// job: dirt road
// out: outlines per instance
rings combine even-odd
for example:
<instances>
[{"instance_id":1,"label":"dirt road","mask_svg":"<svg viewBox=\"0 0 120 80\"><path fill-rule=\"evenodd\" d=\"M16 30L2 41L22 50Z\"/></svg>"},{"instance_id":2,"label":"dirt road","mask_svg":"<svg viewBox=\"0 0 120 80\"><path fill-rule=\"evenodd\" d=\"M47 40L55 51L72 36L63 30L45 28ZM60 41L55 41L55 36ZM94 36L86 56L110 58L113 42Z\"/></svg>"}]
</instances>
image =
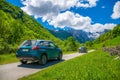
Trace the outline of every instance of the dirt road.
<instances>
[{"instance_id":1,"label":"dirt road","mask_svg":"<svg viewBox=\"0 0 120 80\"><path fill-rule=\"evenodd\" d=\"M17 79L22 77L25 76L35 73L44 69L52 65L59 63L61 61L52 60L54 61L49 61L46 65L42 66L39 65L35 63L30 63L25 65L24 63L24 65L19 62L10 64L0 65L0 80L17 80ZM85 53L75 53L73 54L69 54L63 55L63 61L71 59L84 54ZM95 50L93 50L88 51L91 52Z\"/></svg>"}]
</instances>

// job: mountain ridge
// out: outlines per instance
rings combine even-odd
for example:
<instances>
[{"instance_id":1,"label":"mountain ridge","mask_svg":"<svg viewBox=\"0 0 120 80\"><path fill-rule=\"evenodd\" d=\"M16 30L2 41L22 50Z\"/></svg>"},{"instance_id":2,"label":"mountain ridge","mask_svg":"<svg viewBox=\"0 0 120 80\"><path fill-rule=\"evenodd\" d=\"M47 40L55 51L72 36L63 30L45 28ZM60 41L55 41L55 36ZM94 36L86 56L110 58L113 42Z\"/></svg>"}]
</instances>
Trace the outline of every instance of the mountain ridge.
<instances>
[{"instance_id":1,"label":"mountain ridge","mask_svg":"<svg viewBox=\"0 0 120 80\"><path fill-rule=\"evenodd\" d=\"M58 30L58 28L50 29L47 28L51 34L52 33L55 37L62 39L60 40L65 40L69 37L71 36L80 43L84 43L88 41L92 41L99 37L101 35L105 33L111 31L109 30L105 30L102 32L98 32L94 33L88 32L81 30L77 30L70 28L66 27L68 28L62 28L64 29L59 28Z\"/></svg>"}]
</instances>

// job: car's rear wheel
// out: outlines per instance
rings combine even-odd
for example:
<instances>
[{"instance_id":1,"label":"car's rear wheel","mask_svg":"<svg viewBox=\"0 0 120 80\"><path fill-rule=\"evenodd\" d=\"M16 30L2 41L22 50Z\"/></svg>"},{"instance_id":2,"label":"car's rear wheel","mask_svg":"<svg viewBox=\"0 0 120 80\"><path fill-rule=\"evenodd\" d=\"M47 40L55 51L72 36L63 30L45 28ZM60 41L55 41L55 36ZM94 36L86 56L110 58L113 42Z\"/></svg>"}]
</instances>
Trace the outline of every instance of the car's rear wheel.
<instances>
[{"instance_id":1,"label":"car's rear wheel","mask_svg":"<svg viewBox=\"0 0 120 80\"><path fill-rule=\"evenodd\" d=\"M41 58L38 63L42 65L45 65L47 62L47 57L44 53L41 57Z\"/></svg>"},{"instance_id":2,"label":"car's rear wheel","mask_svg":"<svg viewBox=\"0 0 120 80\"><path fill-rule=\"evenodd\" d=\"M27 61L20 60L21 63L23 64L27 64Z\"/></svg>"},{"instance_id":3,"label":"car's rear wheel","mask_svg":"<svg viewBox=\"0 0 120 80\"><path fill-rule=\"evenodd\" d=\"M58 57L58 60L62 60L62 53L60 53Z\"/></svg>"}]
</instances>

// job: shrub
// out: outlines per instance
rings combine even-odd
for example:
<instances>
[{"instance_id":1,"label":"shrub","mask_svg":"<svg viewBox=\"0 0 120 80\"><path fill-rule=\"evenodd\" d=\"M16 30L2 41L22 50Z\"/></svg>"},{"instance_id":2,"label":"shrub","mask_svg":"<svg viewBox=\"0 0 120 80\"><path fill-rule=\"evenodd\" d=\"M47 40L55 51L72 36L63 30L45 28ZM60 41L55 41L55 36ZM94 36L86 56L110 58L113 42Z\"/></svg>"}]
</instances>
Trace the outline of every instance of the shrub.
<instances>
[{"instance_id":1,"label":"shrub","mask_svg":"<svg viewBox=\"0 0 120 80\"><path fill-rule=\"evenodd\" d=\"M104 46L103 51L109 52L111 56L112 55L116 55L120 57L120 45L119 45L115 47L105 47Z\"/></svg>"}]
</instances>

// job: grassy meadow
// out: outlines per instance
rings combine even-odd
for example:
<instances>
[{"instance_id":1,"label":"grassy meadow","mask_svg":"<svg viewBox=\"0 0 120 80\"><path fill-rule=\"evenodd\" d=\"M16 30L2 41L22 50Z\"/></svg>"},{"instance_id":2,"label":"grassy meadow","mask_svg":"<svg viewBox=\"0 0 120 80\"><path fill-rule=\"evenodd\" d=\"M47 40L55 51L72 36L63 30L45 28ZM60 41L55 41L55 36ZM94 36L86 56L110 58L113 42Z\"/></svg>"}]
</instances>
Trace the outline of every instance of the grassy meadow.
<instances>
[{"instance_id":1,"label":"grassy meadow","mask_svg":"<svg viewBox=\"0 0 120 80\"><path fill-rule=\"evenodd\" d=\"M15 55L16 54L11 53L13 54L4 54L0 55L0 65L3 64L11 63L15 62L19 61L18 60Z\"/></svg>"},{"instance_id":2,"label":"grassy meadow","mask_svg":"<svg viewBox=\"0 0 120 80\"><path fill-rule=\"evenodd\" d=\"M92 48L91 46L90 49L94 48L95 49L101 49L103 47L110 47L118 45L120 45L120 36L117 36L116 38L102 42L98 44L93 44Z\"/></svg>"},{"instance_id":3,"label":"grassy meadow","mask_svg":"<svg viewBox=\"0 0 120 80\"><path fill-rule=\"evenodd\" d=\"M67 61L63 62L60 63L47 68L47 69L44 70L28 76L22 78L19 80L120 80L120 60L118 59L115 60L115 56L110 56L108 53L104 52L97 50L99 51L97 51L90 53L84 55Z\"/></svg>"}]
</instances>

